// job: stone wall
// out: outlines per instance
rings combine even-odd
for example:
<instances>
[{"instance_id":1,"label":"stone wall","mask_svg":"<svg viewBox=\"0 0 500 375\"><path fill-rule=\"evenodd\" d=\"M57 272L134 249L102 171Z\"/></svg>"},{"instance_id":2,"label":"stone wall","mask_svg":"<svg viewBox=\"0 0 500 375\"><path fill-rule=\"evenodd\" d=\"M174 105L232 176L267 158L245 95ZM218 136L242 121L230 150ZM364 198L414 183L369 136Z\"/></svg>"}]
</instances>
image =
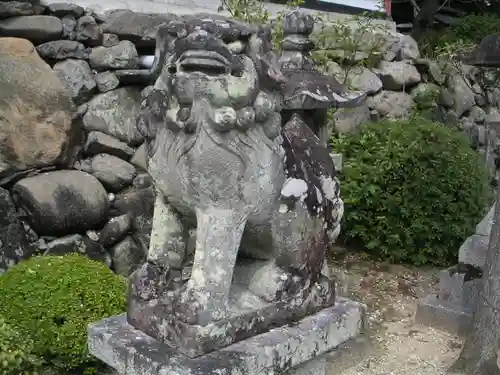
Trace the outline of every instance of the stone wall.
<instances>
[{"instance_id":1,"label":"stone wall","mask_svg":"<svg viewBox=\"0 0 500 375\"><path fill-rule=\"evenodd\" d=\"M388 31L375 69L358 66L341 65L333 61L328 64L327 70L336 76L340 82L344 82L352 88L367 91L370 96L365 105L355 109L339 109L334 115L333 128L340 133L356 131L362 123L372 120L404 118L417 111L425 117L462 130L469 136L473 147L481 153L489 171L493 174L495 169L494 163L497 155L496 138L492 126L500 121L500 89L496 88L485 94L479 84L479 68L434 61L421 57L418 45L414 39L409 36Z\"/></svg>"},{"instance_id":2,"label":"stone wall","mask_svg":"<svg viewBox=\"0 0 500 375\"><path fill-rule=\"evenodd\" d=\"M140 68L149 65L154 54L155 34L158 26L177 17L172 14L144 14L123 10L112 11L104 16L73 4L59 3L43 6L33 2L0 1L0 138L0 206L4 213L0 221L0 273L23 258L36 254L62 254L76 250L92 258L106 262L118 273L127 275L143 261L148 247L154 197L152 182L145 170L145 157L142 137L135 126L144 87L121 84L119 70ZM472 70L466 71L465 78L460 75L446 77L436 64L419 58L418 46L411 38L398 34L391 34L378 69L356 68L350 70L348 80L349 86L370 92L369 101L361 108L340 110L335 113L335 127L338 132L353 131L364 121L407 116L417 104L424 107L429 114L466 130L479 149L485 149L486 123L499 120L500 91L492 94L494 107L486 108L475 82ZM346 73L338 64L331 62L330 70L341 80Z\"/></svg>"},{"instance_id":3,"label":"stone wall","mask_svg":"<svg viewBox=\"0 0 500 375\"><path fill-rule=\"evenodd\" d=\"M94 259L104 261L120 274L128 275L135 266L143 262L149 242L154 195L152 183L145 170L144 150L140 146L144 140L135 127L140 106L142 87L121 87L114 70L140 67L139 54L154 55L155 31L160 23L169 21L173 15L143 15L125 11L112 12L105 23L102 17L75 5L58 3L46 7L25 2L0 2L0 207L4 214L0 220L0 273L21 259L36 254L61 254L77 250Z\"/></svg>"}]
</instances>

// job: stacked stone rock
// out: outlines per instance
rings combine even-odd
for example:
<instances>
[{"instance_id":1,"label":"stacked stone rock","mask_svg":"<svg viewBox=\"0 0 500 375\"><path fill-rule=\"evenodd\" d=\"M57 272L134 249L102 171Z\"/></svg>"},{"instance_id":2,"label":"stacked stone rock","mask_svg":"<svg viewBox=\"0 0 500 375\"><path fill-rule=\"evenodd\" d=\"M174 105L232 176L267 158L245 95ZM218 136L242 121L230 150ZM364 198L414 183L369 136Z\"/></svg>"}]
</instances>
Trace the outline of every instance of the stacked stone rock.
<instances>
[{"instance_id":1,"label":"stacked stone rock","mask_svg":"<svg viewBox=\"0 0 500 375\"><path fill-rule=\"evenodd\" d=\"M487 93L482 92L478 79L478 68L463 65L460 72L455 70L450 74L446 74L444 64L421 57L418 45L410 36L389 32L383 38L383 46L375 70L362 67L341 67L337 62L331 62L328 68L342 83L347 76L346 81L352 88L367 91L370 96L365 105L352 110L339 110L334 114L335 128L340 134L354 131L364 122L386 118L394 119L408 117L417 108L428 118L463 130L470 138L473 145L480 153L485 154L485 161L492 174L494 170L494 161L498 152L496 144L488 144L488 139L495 139L494 135L487 137L487 125L500 121L500 89L496 88ZM355 58L359 60L366 58L366 55L360 54ZM491 106L487 106L485 98L488 95ZM335 58L342 64L341 58Z\"/></svg>"},{"instance_id":2,"label":"stacked stone rock","mask_svg":"<svg viewBox=\"0 0 500 375\"><path fill-rule=\"evenodd\" d=\"M145 171L145 161L141 146L143 139L135 127L140 106L142 87L119 87L120 83L113 70L139 68L139 49L146 54L154 54L155 32L160 23L169 21L173 15L136 14L128 11L113 11L105 22L101 16L74 4L60 3L43 6L35 2L0 1L0 210L4 213L0 219L0 273L20 260L35 254L61 254L77 251L108 264L118 273L127 275L143 261L148 247L154 196L153 184Z\"/></svg>"}]
</instances>

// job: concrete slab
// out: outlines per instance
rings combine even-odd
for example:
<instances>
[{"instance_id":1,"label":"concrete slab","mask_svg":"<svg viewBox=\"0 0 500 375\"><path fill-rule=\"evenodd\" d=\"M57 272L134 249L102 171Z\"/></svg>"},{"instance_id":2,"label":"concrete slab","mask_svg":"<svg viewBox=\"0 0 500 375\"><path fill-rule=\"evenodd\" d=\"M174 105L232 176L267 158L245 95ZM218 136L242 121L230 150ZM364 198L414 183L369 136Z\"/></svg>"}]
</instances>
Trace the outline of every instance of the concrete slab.
<instances>
[{"instance_id":1,"label":"concrete slab","mask_svg":"<svg viewBox=\"0 0 500 375\"><path fill-rule=\"evenodd\" d=\"M435 295L430 295L419 301L415 318L416 323L421 324L445 331L460 336L466 336L472 323L473 313L471 310L467 310L462 307L440 299Z\"/></svg>"},{"instance_id":2,"label":"concrete slab","mask_svg":"<svg viewBox=\"0 0 500 375\"><path fill-rule=\"evenodd\" d=\"M339 299L335 306L325 309L314 315L305 318L290 326L284 326L236 343L225 348L193 359L181 355L177 351L137 330L127 323L125 315L109 318L93 324L89 328L89 349L92 354L114 368L122 375L257 375L273 375L277 373L292 375L324 375L327 367L325 355L359 334L364 324L364 305L345 299Z\"/></svg>"}]
</instances>

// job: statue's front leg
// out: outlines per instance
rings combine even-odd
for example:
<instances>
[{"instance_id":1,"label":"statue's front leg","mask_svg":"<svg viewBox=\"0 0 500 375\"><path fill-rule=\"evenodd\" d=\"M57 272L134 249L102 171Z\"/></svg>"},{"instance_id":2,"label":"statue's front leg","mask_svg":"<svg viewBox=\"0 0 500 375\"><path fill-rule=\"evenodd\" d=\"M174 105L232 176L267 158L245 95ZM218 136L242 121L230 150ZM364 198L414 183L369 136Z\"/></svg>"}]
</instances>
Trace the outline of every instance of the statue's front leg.
<instances>
[{"instance_id":1,"label":"statue's front leg","mask_svg":"<svg viewBox=\"0 0 500 375\"><path fill-rule=\"evenodd\" d=\"M179 318L191 324L205 325L210 322L219 320L227 316L230 291L234 269L241 240L247 220L247 215L238 210L212 208L196 209L197 225L196 244L192 274L178 308Z\"/></svg>"},{"instance_id":2,"label":"statue's front leg","mask_svg":"<svg viewBox=\"0 0 500 375\"><path fill-rule=\"evenodd\" d=\"M175 280L176 273L180 275L186 251L186 231L177 213L171 206L166 203L162 194L157 190L156 195L151 236L148 254L146 263L131 276L131 288L132 296L141 300L146 301L159 298Z\"/></svg>"}]
</instances>

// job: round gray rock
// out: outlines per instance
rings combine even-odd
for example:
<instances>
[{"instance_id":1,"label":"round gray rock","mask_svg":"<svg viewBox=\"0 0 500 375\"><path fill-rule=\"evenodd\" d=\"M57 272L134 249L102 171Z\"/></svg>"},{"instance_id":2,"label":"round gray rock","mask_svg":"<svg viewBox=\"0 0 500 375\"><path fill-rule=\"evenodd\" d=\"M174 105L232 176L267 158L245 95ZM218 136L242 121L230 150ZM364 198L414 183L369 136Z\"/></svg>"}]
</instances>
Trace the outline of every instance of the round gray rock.
<instances>
[{"instance_id":1,"label":"round gray rock","mask_svg":"<svg viewBox=\"0 0 500 375\"><path fill-rule=\"evenodd\" d=\"M13 186L12 193L17 203L27 214L27 218L32 228L40 235L51 235L55 236L84 231L95 227L107 219L109 204L106 190L96 178L86 172L71 170L62 170L42 174L20 180Z\"/></svg>"},{"instance_id":2,"label":"round gray rock","mask_svg":"<svg viewBox=\"0 0 500 375\"><path fill-rule=\"evenodd\" d=\"M134 166L123 160L115 156L104 154L99 154L94 157L91 162L92 174L111 192L115 193L120 191L124 188L131 185L137 174Z\"/></svg>"},{"instance_id":3,"label":"round gray rock","mask_svg":"<svg viewBox=\"0 0 500 375\"><path fill-rule=\"evenodd\" d=\"M93 48L89 56L89 60L91 67L98 70L119 69L136 69L139 65L139 57L135 45L131 42L126 40L120 42L116 45L111 47L99 47Z\"/></svg>"}]
</instances>

